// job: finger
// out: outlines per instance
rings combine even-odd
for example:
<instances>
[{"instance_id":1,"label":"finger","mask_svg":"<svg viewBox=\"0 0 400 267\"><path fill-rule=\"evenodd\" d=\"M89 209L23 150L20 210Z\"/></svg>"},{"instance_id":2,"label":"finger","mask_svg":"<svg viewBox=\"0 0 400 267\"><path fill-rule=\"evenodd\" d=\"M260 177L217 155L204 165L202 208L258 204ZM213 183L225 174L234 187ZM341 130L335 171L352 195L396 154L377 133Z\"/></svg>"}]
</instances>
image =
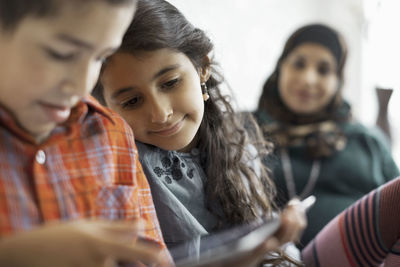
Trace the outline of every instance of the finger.
<instances>
[{"instance_id":1,"label":"finger","mask_svg":"<svg viewBox=\"0 0 400 267\"><path fill-rule=\"evenodd\" d=\"M301 202L300 199L296 198L292 198L287 204L288 207L295 206L301 206Z\"/></svg>"},{"instance_id":2,"label":"finger","mask_svg":"<svg viewBox=\"0 0 400 267\"><path fill-rule=\"evenodd\" d=\"M264 254L268 252L278 250L280 245L278 240L274 237L272 237L270 238L260 246L260 252L263 251L263 255Z\"/></svg>"},{"instance_id":3,"label":"finger","mask_svg":"<svg viewBox=\"0 0 400 267\"><path fill-rule=\"evenodd\" d=\"M103 233L100 235L108 239L129 244L134 242L137 238L139 233L143 231L144 225L143 221L139 220L136 221L102 222L99 223L100 231Z\"/></svg>"},{"instance_id":4,"label":"finger","mask_svg":"<svg viewBox=\"0 0 400 267\"><path fill-rule=\"evenodd\" d=\"M284 214L289 212L290 216L295 216L297 221L299 219L302 224L306 224L306 215L307 203L304 203L302 202L298 199L294 199L290 200L287 206L284 211ZM314 200L315 202L315 197Z\"/></svg>"},{"instance_id":5,"label":"finger","mask_svg":"<svg viewBox=\"0 0 400 267\"><path fill-rule=\"evenodd\" d=\"M131 245L124 244L120 242L113 242L105 239L103 246L103 252L105 255L122 262L132 262L139 261L147 263L161 264L165 264L165 261L163 257L164 254L163 251L159 245L154 245L147 242L146 243L138 241Z\"/></svg>"},{"instance_id":6,"label":"finger","mask_svg":"<svg viewBox=\"0 0 400 267\"><path fill-rule=\"evenodd\" d=\"M118 267L118 264L114 259L107 257L104 262L102 266L103 267Z\"/></svg>"},{"instance_id":7,"label":"finger","mask_svg":"<svg viewBox=\"0 0 400 267\"><path fill-rule=\"evenodd\" d=\"M103 230L109 232L113 234L117 234L121 233L123 234L129 232L134 232L138 233L144 229L144 222L141 220L136 220L132 221L99 221L98 224L102 229Z\"/></svg>"},{"instance_id":8,"label":"finger","mask_svg":"<svg viewBox=\"0 0 400 267\"><path fill-rule=\"evenodd\" d=\"M306 225L306 220L304 216L304 212L302 210L298 210L297 206L290 206L285 209L281 215L281 226L275 235L282 244L292 241L297 241L300 236Z\"/></svg>"}]
</instances>

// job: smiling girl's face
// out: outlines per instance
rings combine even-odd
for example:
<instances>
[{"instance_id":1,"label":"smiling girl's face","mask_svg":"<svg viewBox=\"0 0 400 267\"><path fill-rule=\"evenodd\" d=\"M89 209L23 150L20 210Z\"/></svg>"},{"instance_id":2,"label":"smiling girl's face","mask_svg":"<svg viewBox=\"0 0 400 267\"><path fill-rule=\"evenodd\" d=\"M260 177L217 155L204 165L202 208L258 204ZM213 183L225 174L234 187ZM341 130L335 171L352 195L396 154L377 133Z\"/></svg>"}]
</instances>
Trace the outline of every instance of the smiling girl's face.
<instances>
[{"instance_id":1,"label":"smiling girl's face","mask_svg":"<svg viewBox=\"0 0 400 267\"><path fill-rule=\"evenodd\" d=\"M200 86L201 80L199 73L186 55L169 49L160 49L155 51L145 52L135 55L119 52L113 55L107 63L101 76L101 81L104 88L104 96L107 106L119 113L128 123L133 130L136 140L168 150L188 151L196 145L196 134L200 126L204 112L204 103Z\"/></svg>"}]
</instances>

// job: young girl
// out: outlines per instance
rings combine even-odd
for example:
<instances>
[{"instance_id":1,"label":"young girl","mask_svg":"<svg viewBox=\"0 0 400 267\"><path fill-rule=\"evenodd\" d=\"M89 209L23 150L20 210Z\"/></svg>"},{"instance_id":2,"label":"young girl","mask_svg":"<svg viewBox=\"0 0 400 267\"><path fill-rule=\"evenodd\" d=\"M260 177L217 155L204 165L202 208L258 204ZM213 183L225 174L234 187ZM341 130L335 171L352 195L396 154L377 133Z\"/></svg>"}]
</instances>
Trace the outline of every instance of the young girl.
<instances>
[{"instance_id":1,"label":"young girl","mask_svg":"<svg viewBox=\"0 0 400 267\"><path fill-rule=\"evenodd\" d=\"M234 113L231 105L226 98L222 96L219 87L223 79L217 71L210 55L214 46L203 31L192 26L176 8L164 0L150 1L139 1L135 17L125 36L121 48L105 63L100 80L101 84L95 89L94 94L101 102L122 115L134 131L141 161L150 184L165 241L170 248L185 241L222 229L270 216L273 209L274 186L259 161L262 154L267 152L266 145L259 136L257 130L250 117L245 121L246 125L253 125L252 131L246 131ZM283 242L293 240L304 225L302 214L290 209L283 219L283 226L278 236ZM285 221L289 218L294 219L289 224Z\"/></svg>"}]
</instances>

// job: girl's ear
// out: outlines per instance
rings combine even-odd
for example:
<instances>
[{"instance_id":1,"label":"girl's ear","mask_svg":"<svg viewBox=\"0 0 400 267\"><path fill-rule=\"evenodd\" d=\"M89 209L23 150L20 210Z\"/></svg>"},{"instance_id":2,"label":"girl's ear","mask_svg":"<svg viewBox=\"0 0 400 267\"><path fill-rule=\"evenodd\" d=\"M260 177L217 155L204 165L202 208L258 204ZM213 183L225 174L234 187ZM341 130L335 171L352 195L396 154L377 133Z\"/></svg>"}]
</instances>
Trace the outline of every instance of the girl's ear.
<instances>
[{"instance_id":1,"label":"girl's ear","mask_svg":"<svg viewBox=\"0 0 400 267\"><path fill-rule=\"evenodd\" d=\"M200 82L202 83L206 83L210 77L211 73L211 61L209 57L210 56L205 56L203 60L203 62L202 66L203 66L200 70L199 75L200 73Z\"/></svg>"}]
</instances>

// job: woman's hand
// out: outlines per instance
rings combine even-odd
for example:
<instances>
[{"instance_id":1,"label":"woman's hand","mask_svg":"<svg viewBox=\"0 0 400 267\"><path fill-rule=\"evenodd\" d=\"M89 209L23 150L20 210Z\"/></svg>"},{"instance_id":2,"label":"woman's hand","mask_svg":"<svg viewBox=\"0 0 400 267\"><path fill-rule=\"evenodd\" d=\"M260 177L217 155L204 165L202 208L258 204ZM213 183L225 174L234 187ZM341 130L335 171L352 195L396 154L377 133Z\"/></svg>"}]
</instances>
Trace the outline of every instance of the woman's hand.
<instances>
[{"instance_id":1,"label":"woman's hand","mask_svg":"<svg viewBox=\"0 0 400 267\"><path fill-rule=\"evenodd\" d=\"M91 221L83 220L81 221L49 224L30 231L19 233L9 237L2 238L0 242L0 262L2 266L16 267L23 266L40 267L53 266L66 267L68 266L101 267L117 266L117 262L124 262L131 263L139 261L146 263L159 264L156 266L169 266L163 261L160 247L146 242L142 242L136 237L141 227L139 222L119 222Z\"/></svg>"}]
</instances>

